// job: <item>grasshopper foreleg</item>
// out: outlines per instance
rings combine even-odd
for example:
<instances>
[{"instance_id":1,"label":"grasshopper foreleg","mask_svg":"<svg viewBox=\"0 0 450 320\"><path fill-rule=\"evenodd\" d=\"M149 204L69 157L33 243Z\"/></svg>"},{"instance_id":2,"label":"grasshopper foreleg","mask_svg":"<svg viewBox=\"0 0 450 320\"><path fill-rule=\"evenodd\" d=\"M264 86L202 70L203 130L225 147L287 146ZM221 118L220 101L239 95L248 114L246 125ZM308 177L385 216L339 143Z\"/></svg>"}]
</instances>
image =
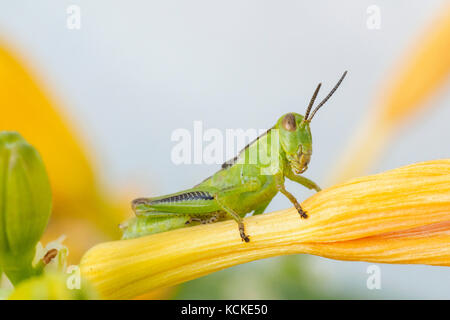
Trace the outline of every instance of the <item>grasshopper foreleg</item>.
<instances>
[{"instance_id":1,"label":"grasshopper foreleg","mask_svg":"<svg viewBox=\"0 0 450 320\"><path fill-rule=\"evenodd\" d=\"M293 172L289 170L287 173L286 177L289 179L302 185L309 189L314 190L318 192L321 191L321 188L313 181L307 178L300 175L297 175L293 174Z\"/></svg>"}]
</instances>

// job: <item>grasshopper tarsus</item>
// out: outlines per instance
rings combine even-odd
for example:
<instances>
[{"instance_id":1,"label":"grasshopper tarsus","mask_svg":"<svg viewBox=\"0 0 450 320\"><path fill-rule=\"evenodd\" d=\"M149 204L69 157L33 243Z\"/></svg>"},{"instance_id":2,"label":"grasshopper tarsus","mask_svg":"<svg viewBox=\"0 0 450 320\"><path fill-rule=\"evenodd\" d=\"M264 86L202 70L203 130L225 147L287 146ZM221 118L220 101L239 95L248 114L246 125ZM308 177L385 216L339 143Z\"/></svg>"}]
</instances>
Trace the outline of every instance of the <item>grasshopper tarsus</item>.
<instances>
[{"instance_id":1,"label":"grasshopper tarsus","mask_svg":"<svg viewBox=\"0 0 450 320\"><path fill-rule=\"evenodd\" d=\"M301 218L304 219L308 218L308 216L301 206L302 205L298 204L295 206Z\"/></svg>"},{"instance_id":2,"label":"grasshopper tarsus","mask_svg":"<svg viewBox=\"0 0 450 320\"><path fill-rule=\"evenodd\" d=\"M245 234L244 225L243 223L239 223L239 230L241 238L241 240L247 243L251 241L250 240L249 236Z\"/></svg>"},{"instance_id":3,"label":"grasshopper tarsus","mask_svg":"<svg viewBox=\"0 0 450 320\"><path fill-rule=\"evenodd\" d=\"M249 236L245 234L243 230L240 230L240 234L241 238L242 241L247 243L250 242L250 238Z\"/></svg>"},{"instance_id":4,"label":"grasshopper tarsus","mask_svg":"<svg viewBox=\"0 0 450 320\"><path fill-rule=\"evenodd\" d=\"M301 218L307 218L308 216L307 217L306 213L301 206L296 200L295 197L293 202L294 206Z\"/></svg>"}]
</instances>

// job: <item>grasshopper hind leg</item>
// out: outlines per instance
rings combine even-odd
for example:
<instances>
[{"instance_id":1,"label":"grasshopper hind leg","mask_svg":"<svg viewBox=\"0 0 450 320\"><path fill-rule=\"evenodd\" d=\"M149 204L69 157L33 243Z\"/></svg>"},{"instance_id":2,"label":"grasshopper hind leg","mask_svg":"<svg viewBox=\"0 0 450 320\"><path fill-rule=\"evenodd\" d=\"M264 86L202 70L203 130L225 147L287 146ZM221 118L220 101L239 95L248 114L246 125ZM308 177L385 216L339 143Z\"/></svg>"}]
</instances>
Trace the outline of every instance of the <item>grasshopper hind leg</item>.
<instances>
[{"instance_id":1,"label":"grasshopper hind leg","mask_svg":"<svg viewBox=\"0 0 450 320\"><path fill-rule=\"evenodd\" d=\"M140 205L144 205L148 203L148 198L136 198L138 199L134 199L131 203L132 210L135 212L137 207Z\"/></svg>"},{"instance_id":2,"label":"grasshopper hind leg","mask_svg":"<svg viewBox=\"0 0 450 320\"><path fill-rule=\"evenodd\" d=\"M227 217L231 217L237 222L241 239L246 242L250 241L249 236L245 234L245 229L243 219L232 207L231 203L237 194L258 190L262 184L258 179L254 179L243 184L222 189L207 187L199 187L164 196L151 198L138 198L132 201L132 207L137 217L160 217L168 222L175 221L175 217L178 216L176 227L178 227L178 222L183 217L187 219L183 224L211 223L216 221L220 218L214 215L218 212L223 213L223 218ZM168 228L158 228L157 232L168 231ZM173 220L167 216L173 217Z\"/></svg>"},{"instance_id":3,"label":"grasshopper hind leg","mask_svg":"<svg viewBox=\"0 0 450 320\"><path fill-rule=\"evenodd\" d=\"M150 214L154 212L164 212L168 214L205 215L210 215L220 209L215 202L210 190L197 188L195 189L190 189L175 193L158 197L144 198L138 198L133 200L131 204L132 208L136 215L146 214Z\"/></svg>"},{"instance_id":4,"label":"grasshopper hind leg","mask_svg":"<svg viewBox=\"0 0 450 320\"><path fill-rule=\"evenodd\" d=\"M180 228L184 227L188 220L190 216L168 215L164 213L160 213L160 215L141 215L131 218L120 225L123 233L122 235L122 239L129 239L136 238L152 234L163 232Z\"/></svg>"}]
</instances>

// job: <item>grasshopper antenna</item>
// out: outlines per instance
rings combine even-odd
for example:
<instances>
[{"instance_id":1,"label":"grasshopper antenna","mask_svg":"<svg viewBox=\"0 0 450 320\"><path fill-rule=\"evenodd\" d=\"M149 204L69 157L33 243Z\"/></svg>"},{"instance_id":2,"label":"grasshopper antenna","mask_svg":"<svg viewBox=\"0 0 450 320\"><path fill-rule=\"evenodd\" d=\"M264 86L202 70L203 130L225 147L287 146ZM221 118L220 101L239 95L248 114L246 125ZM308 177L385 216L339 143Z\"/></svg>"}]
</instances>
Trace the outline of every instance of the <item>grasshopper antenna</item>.
<instances>
[{"instance_id":1,"label":"grasshopper antenna","mask_svg":"<svg viewBox=\"0 0 450 320\"><path fill-rule=\"evenodd\" d=\"M315 90L313 95L311 99L306 112L304 117L304 121L308 121L308 117L312 107L314 103L320 89L321 85L321 83L320 82Z\"/></svg>"},{"instance_id":2,"label":"grasshopper antenna","mask_svg":"<svg viewBox=\"0 0 450 320\"><path fill-rule=\"evenodd\" d=\"M311 121L313 118L315 114L327 101L334 93L340 85L345 77L347 73L347 71L345 71L337 83L327 96L321 101L311 114L311 115L309 118L305 116L306 121ZM308 106L308 116L309 114L310 106L309 108Z\"/></svg>"}]
</instances>

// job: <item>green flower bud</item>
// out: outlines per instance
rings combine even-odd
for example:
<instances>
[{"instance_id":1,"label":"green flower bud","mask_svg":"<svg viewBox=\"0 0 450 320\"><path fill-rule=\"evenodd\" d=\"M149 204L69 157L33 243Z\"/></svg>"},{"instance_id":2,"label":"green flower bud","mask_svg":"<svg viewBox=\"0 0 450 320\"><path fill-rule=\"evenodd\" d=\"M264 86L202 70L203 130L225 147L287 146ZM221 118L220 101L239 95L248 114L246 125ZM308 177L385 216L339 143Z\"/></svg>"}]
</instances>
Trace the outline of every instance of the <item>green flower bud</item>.
<instances>
[{"instance_id":1,"label":"green flower bud","mask_svg":"<svg viewBox=\"0 0 450 320\"><path fill-rule=\"evenodd\" d=\"M32 264L36 245L45 230L50 216L51 206L51 189L48 177L42 160L38 152L17 133L13 132L0 132L0 267L14 284L35 274Z\"/></svg>"}]
</instances>

